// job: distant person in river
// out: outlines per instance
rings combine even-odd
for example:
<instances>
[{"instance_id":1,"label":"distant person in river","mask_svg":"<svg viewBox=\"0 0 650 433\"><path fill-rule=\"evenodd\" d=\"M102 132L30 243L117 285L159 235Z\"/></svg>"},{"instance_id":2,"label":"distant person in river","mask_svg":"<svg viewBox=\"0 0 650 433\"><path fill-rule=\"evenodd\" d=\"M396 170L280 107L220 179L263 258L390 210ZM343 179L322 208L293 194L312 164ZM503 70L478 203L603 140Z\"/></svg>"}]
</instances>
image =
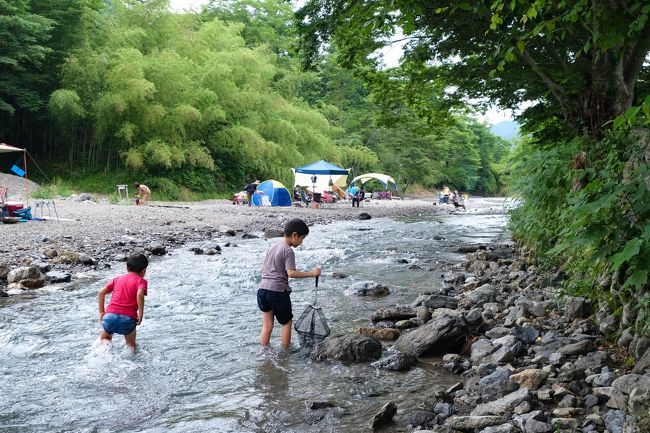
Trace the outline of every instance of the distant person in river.
<instances>
[{"instance_id":1,"label":"distant person in river","mask_svg":"<svg viewBox=\"0 0 650 433\"><path fill-rule=\"evenodd\" d=\"M462 207L466 212L466 208L463 202L461 197L459 195L458 191L454 191L452 194L452 204L453 204L455 208Z\"/></svg>"},{"instance_id":2,"label":"distant person in river","mask_svg":"<svg viewBox=\"0 0 650 433\"><path fill-rule=\"evenodd\" d=\"M251 206L253 197L260 182L259 180L255 180L255 181L247 185L246 185L244 189L247 195L248 199L248 205Z\"/></svg>"},{"instance_id":3,"label":"distant person in river","mask_svg":"<svg viewBox=\"0 0 650 433\"><path fill-rule=\"evenodd\" d=\"M144 311L144 298L147 294L148 283L144 278L148 265L148 260L146 256L140 253L132 253L127 260L127 274L115 278L99 291L98 295L99 321L103 328L100 338L103 343L107 343L111 341L114 334L124 335L127 346L135 351L136 345L136 326L142 323ZM108 293L112 294L107 308L105 310L105 298Z\"/></svg>"},{"instance_id":4,"label":"distant person in river","mask_svg":"<svg viewBox=\"0 0 650 433\"><path fill-rule=\"evenodd\" d=\"M359 207L359 197L361 190L356 186L352 185L346 190L347 194L351 197L352 201L352 207Z\"/></svg>"},{"instance_id":5,"label":"distant person in river","mask_svg":"<svg viewBox=\"0 0 650 433\"><path fill-rule=\"evenodd\" d=\"M151 196L151 192L150 188L143 184L137 182L133 184L136 191L135 195L136 199L136 204L140 204L147 205Z\"/></svg>"},{"instance_id":6,"label":"distant person in river","mask_svg":"<svg viewBox=\"0 0 650 433\"><path fill-rule=\"evenodd\" d=\"M269 344L272 331L276 318L281 326L281 343L283 347L288 347L291 342L293 313L290 296L291 290L288 280L290 278L307 278L316 277L321 274L321 270L318 266L311 271L296 271L295 256L293 249L300 246L310 231L307 225L302 219L292 219L285 224L283 235L283 239L269 247L263 260L261 271L262 277L257 294L257 304L263 315L262 329L260 336L260 343L265 346Z\"/></svg>"}]
</instances>

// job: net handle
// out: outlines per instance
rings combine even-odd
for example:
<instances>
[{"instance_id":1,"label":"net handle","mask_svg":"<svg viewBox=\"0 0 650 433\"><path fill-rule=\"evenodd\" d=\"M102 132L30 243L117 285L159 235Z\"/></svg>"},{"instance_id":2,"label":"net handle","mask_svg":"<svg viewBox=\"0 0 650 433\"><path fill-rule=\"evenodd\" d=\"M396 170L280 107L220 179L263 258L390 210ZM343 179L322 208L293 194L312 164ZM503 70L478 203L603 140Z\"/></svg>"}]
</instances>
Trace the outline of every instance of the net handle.
<instances>
[{"instance_id":1,"label":"net handle","mask_svg":"<svg viewBox=\"0 0 650 433\"><path fill-rule=\"evenodd\" d=\"M318 290L319 276L316 276L315 279L315 292L314 305L318 304L317 303L318 297Z\"/></svg>"}]
</instances>

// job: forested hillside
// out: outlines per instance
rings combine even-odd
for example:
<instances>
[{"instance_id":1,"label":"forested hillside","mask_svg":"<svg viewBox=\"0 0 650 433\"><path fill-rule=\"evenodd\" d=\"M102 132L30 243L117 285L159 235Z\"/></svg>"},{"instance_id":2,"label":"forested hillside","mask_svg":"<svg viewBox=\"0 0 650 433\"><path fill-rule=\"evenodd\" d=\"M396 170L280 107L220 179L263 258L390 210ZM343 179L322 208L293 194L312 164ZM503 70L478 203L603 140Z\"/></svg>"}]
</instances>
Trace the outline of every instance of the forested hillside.
<instances>
[{"instance_id":1,"label":"forested hillside","mask_svg":"<svg viewBox=\"0 0 650 433\"><path fill-rule=\"evenodd\" d=\"M406 190L413 185L430 189L443 183L471 193L495 194L504 188L503 173L509 144L490 133L487 127L467 116L465 106L431 110L441 91L437 82L419 86L420 100L415 100L406 78L398 69L370 80L364 65L342 65L334 46L320 56L318 67L306 72L301 67L293 6L281 0L214 2L200 13L171 13L167 1L36 0L0 1L0 18L8 25L1 29L0 141L28 149L50 177L91 190L110 192L116 184L137 179L153 187L161 197L184 198L228 195L254 178L273 178L292 185L291 168L322 159L352 168L355 174L368 171L388 172ZM3 161L3 172L11 161Z\"/></svg>"}]
</instances>

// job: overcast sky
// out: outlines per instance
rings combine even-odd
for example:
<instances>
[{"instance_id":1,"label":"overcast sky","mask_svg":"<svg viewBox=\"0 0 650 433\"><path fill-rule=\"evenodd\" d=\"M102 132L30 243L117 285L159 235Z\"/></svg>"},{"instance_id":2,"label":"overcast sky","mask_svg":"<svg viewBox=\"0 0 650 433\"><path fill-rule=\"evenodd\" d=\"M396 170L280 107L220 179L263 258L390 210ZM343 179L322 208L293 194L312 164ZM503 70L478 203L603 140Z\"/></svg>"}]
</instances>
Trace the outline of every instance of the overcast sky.
<instances>
[{"instance_id":1,"label":"overcast sky","mask_svg":"<svg viewBox=\"0 0 650 433\"><path fill-rule=\"evenodd\" d=\"M189 10L194 10L199 11L202 5L207 4L209 0L170 0L170 4L172 9L179 12ZM479 116L479 120L486 121L491 124L495 124L505 120L513 120L510 110L503 111L495 109L489 109L484 116ZM401 52L401 47L397 46L384 49L383 51L385 63L389 66L397 66ZM302 4L305 0L296 0L295 4Z\"/></svg>"}]
</instances>

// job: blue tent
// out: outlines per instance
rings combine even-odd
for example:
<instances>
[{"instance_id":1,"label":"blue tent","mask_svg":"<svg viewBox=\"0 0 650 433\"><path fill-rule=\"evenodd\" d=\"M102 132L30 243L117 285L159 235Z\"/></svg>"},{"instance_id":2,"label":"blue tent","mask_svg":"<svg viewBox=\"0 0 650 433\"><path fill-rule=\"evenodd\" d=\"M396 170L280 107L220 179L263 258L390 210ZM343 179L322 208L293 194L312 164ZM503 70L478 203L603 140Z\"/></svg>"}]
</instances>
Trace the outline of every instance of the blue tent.
<instances>
[{"instance_id":1,"label":"blue tent","mask_svg":"<svg viewBox=\"0 0 650 433\"><path fill-rule=\"evenodd\" d=\"M280 182L273 180L268 180L261 183L257 188L255 193L252 198L252 204L256 206L291 206L292 204L291 195L287 188Z\"/></svg>"},{"instance_id":2,"label":"blue tent","mask_svg":"<svg viewBox=\"0 0 650 433\"><path fill-rule=\"evenodd\" d=\"M320 161L309 164L295 169L296 173L312 174L319 175L348 175L348 170L337 166L321 159Z\"/></svg>"}]
</instances>

